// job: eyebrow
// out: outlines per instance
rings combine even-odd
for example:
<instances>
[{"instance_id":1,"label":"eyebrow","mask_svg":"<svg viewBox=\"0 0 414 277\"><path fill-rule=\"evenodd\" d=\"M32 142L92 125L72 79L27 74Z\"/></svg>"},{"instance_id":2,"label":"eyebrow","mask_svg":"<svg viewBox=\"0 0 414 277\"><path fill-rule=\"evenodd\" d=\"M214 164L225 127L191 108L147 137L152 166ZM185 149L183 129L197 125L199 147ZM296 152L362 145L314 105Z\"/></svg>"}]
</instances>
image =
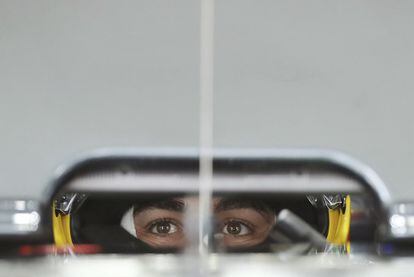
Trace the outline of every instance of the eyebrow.
<instances>
[{"instance_id":1,"label":"eyebrow","mask_svg":"<svg viewBox=\"0 0 414 277\"><path fill-rule=\"evenodd\" d=\"M220 212L235 209L248 208L253 209L260 213L264 213L267 214L272 212L272 209L268 205L261 201L257 200L248 199L232 198L224 198L219 201L217 205L214 206L214 212ZM168 199L162 200L149 201L142 203L134 205L134 214L150 209L159 209L178 212L183 212L185 208L185 204L183 201L176 199Z\"/></svg>"},{"instance_id":2,"label":"eyebrow","mask_svg":"<svg viewBox=\"0 0 414 277\"><path fill-rule=\"evenodd\" d=\"M265 203L259 200L247 199L227 198L223 198L225 199L220 200L216 206L214 208L214 212L220 212L235 209L239 209L246 208L253 209L260 213L264 213L267 214L272 212L272 209Z\"/></svg>"},{"instance_id":3,"label":"eyebrow","mask_svg":"<svg viewBox=\"0 0 414 277\"><path fill-rule=\"evenodd\" d=\"M148 209L159 209L178 212L183 212L185 207L185 203L182 201L175 199L166 199L168 200L149 201L145 203L142 203L134 205L134 214L137 213L141 212Z\"/></svg>"}]
</instances>

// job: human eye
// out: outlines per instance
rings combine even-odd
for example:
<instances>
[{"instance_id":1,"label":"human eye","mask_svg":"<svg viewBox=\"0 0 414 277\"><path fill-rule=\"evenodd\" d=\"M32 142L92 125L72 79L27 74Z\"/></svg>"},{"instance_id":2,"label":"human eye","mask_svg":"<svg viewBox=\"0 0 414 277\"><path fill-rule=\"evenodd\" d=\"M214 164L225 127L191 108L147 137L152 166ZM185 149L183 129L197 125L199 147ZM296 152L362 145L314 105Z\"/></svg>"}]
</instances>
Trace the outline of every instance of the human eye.
<instances>
[{"instance_id":1,"label":"human eye","mask_svg":"<svg viewBox=\"0 0 414 277\"><path fill-rule=\"evenodd\" d=\"M226 235L236 236L240 236L249 235L253 232L253 228L247 223L240 220L237 220L233 219L224 223L221 232Z\"/></svg>"},{"instance_id":2,"label":"human eye","mask_svg":"<svg viewBox=\"0 0 414 277\"><path fill-rule=\"evenodd\" d=\"M173 234L179 231L180 227L178 223L171 219L160 219L150 223L150 224L148 228L149 232L153 234L162 235L168 235Z\"/></svg>"}]
</instances>

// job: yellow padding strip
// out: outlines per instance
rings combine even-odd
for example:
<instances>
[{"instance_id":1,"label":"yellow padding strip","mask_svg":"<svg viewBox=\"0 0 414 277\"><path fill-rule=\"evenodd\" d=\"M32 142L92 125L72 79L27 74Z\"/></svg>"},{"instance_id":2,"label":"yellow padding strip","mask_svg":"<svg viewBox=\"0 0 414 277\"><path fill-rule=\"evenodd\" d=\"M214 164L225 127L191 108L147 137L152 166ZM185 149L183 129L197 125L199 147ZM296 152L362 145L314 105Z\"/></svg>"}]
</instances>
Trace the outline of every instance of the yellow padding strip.
<instances>
[{"instance_id":1,"label":"yellow padding strip","mask_svg":"<svg viewBox=\"0 0 414 277\"><path fill-rule=\"evenodd\" d=\"M66 239L67 244L71 246L73 245L73 243L71 237L70 219L70 215L69 214L67 215L61 215L62 223L62 225Z\"/></svg>"},{"instance_id":2,"label":"yellow padding strip","mask_svg":"<svg viewBox=\"0 0 414 277\"><path fill-rule=\"evenodd\" d=\"M339 245L346 245L349 241L349 236L351 217L351 204L350 195L345 198L346 204L345 212L342 212L341 209L329 210L329 226L327 238L328 242ZM349 245L347 245L347 249L351 249Z\"/></svg>"},{"instance_id":3,"label":"yellow padding strip","mask_svg":"<svg viewBox=\"0 0 414 277\"><path fill-rule=\"evenodd\" d=\"M56 246L60 247L73 246L70 229L70 215L62 215L60 214L56 215L54 206L53 204L52 211L52 224L54 240Z\"/></svg>"},{"instance_id":4,"label":"yellow padding strip","mask_svg":"<svg viewBox=\"0 0 414 277\"><path fill-rule=\"evenodd\" d=\"M328 242L332 243L335 241L335 237L338 225L340 210L338 209L333 210L329 209L328 211L329 219L329 223L327 239Z\"/></svg>"}]
</instances>

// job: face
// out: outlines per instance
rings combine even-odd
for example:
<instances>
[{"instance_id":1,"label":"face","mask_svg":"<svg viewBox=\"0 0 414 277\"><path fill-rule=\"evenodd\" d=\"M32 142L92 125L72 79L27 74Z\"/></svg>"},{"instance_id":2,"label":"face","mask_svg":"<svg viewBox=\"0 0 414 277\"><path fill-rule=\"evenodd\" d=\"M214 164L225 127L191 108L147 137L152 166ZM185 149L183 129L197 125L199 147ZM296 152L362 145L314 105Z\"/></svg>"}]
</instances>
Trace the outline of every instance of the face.
<instances>
[{"instance_id":1,"label":"face","mask_svg":"<svg viewBox=\"0 0 414 277\"><path fill-rule=\"evenodd\" d=\"M269 207L260 201L237 199L230 199L215 197L213 200L213 211L215 222L214 238L218 245L225 248L245 248L257 245L264 241L268 236L275 222L275 214ZM157 201L136 207L134 213L134 222L137 238L149 245L155 248L164 248L183 249L187 242L184 223L185 211L193 205L197 205L197 199L190 197L183 197Z\"/></svg>"}]
</instances>

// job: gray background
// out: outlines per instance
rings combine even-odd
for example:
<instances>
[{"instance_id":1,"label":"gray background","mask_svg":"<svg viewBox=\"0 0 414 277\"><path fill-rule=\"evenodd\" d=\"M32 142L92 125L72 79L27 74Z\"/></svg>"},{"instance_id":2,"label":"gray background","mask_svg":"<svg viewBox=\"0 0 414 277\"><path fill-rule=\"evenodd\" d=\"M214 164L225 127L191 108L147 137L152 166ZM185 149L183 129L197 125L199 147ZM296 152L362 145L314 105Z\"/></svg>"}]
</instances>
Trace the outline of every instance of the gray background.
<instances>
[{"instance_id":1,"label":"gray background","mask_svg":"<svg viewBox=\"0 0 414 277\"><path fill-rule=\"evenodd\" d=\"M83 152L106 146L194 146L198 145L199 41L200 6L198 1L182 0L109 1L105 0L48 0L28 1L0 0L0 197L40 197L56 167ZM414 135L412 103L414 54L414 2L398 0L276 0L218 0L216 4L215 95L215 146L232 147L328 147L348 153L373 167L387 183L395 199L414 198L411 184L414 160L411 142Z\"/></svg>"}]
</instances>

